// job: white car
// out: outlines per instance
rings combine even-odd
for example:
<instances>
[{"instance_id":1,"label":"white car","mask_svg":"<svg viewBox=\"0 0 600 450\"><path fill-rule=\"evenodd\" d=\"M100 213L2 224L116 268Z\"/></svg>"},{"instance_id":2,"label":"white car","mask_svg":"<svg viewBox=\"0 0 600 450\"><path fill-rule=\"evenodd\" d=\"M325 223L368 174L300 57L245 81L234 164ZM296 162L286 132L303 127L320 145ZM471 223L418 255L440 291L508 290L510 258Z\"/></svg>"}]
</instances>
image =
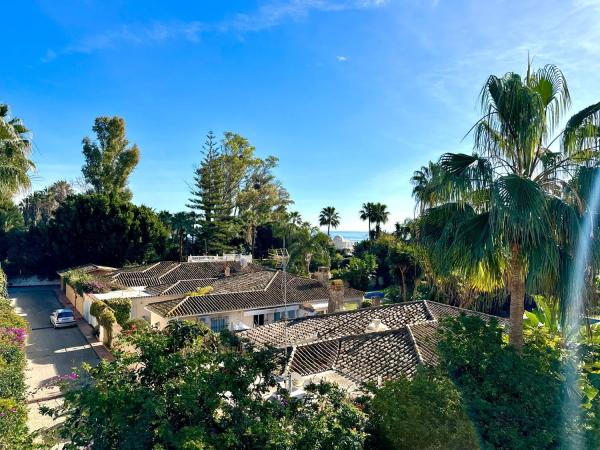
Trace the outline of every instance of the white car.
<instances>
[{"instance_id":1,"label":"white car","mask_svg":"<svg viewBox=\"0 0 600 450\"><path fill-rule=\"evenodd\" d=\"M50 321L54 328L73 326L76 325L75 317L71 309L58 309L53 312L50 316Z\"/></svg>"}]
</instances>

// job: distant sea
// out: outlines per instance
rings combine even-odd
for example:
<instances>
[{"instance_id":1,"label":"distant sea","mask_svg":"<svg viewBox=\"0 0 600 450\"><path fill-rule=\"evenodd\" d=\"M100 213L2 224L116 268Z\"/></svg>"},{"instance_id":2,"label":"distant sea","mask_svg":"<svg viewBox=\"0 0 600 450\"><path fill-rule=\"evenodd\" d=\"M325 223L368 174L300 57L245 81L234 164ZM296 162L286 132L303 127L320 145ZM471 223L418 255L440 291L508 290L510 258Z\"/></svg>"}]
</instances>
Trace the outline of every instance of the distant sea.
<instances>
[{"instance_id":1,"label":"distant sea","mask_svg":"<svg viewBox=\"0 0 600 450\"><path fill-rule=\"evenodd\" d=\"M336 236L340 236L351 242L355 243L364 240L368 239L368 232L358 231L342 231L332 230L331 234L332 238Z\"/></svg>"}]
</instances>

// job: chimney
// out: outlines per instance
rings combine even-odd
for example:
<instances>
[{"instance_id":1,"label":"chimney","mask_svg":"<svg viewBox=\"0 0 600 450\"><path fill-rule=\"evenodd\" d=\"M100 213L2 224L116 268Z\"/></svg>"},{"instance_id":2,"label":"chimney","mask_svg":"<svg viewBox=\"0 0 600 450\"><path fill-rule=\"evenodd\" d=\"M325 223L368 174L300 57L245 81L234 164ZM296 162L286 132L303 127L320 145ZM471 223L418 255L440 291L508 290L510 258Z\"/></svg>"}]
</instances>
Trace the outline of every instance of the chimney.
<instances>
[{"instance_id":1,"label":"chimney","mask_svg":"<svg viewBox=\"0 0 600 450\"><path fill-rule=\"evenodd\" d=\"M224 270L224 277L230 277L231 273L231 269L229 265L225 265Z\"/></svg>"},{"instance_id":2,"label":"chimney","mask_svg":"<svg viewBox=\"0 0 600 450\"><path fill-rule=\"evenodd\" d=\"M329 300L328 305L328 313L338 312L343 310L344 300L344 284L342 280L332 280L328 285Z\"/></svg>"},{"instance_id":3,"label":"chimney","mask_svg":"<svg viewBox=\"0 0 600 450\"><path fill-rule=\"evenodd\" d=\"M366 332L378 332L385 331L389 330L389 326L388 328L385 324L383 324L379 318L375 318L370 322L365 331Z\"/></svg>"},{"instance_id":4,"label":"chimney","mask_svg":"<svg viewBox=\"0 0 600 450\"><path fill-rule=\"evenodd\" d=\"M323 285L327 287L328 287L329 284L330 274L331 276L329 267L325 266L321 266L317 269L319 270L314 274L316 279Z\"/></svg>"},{"instance_id":5,"label":"chimney","mask_svg":"<svg viewBox=\"0 0 600 450\"><path fill-rule=\"evenodd\" d=\"M375 296L371 298L371 301L372 307L377 307L381 306L381 297L377 296Z\"/></svg>"}]
</instances>

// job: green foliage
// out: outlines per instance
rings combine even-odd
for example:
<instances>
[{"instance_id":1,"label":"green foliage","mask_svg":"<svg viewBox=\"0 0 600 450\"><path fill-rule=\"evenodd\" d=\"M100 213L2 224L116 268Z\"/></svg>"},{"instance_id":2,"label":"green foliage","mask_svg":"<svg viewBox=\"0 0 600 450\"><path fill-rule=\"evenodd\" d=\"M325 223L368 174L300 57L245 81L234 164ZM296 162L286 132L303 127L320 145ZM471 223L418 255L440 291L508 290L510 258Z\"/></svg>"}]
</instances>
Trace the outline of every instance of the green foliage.
<instances>
[{"instance_id":1,"label":"green foliage","mask_svg":"<svg viewBox=\"0 0 600 450\"><path fill-rule=\"evenodd\" d=\"M98 317L98 321L100 325L104 327L104 328L111 329L113 324L116 322L116 318L115 314L109 307L103 309L100 313Z\"/></svg>"},{"instance_id":2,"label":"green foliage","mask_svg":"<svg viewBox=\"0 0 600 450\"><path fill-rule=\"evenodd\" d=\"M23 217L19 209L12 201L8 199L4 199L0 198L0 234L5 234L13 229L24 229L24 224Z\"/></svg>"},{"instance_id":3,"label":"green foliage","mask_svg":"<svg viewBox=\"0 0 600 450\"><path fill-rule=\"evenodd\" d=\"M31 141L28 128L26 128L21 120L15 117L11 118L9 112L9 107L5 104L0 104L0 197L5 200L10 200L14 194L30 186L30 170L35 168L33 162L29 159L31 151Z\"/></svg>"},{"instance_id":4,"label":"green foliage","mask_svg":"<svg viewBox=\"0 0 600 450\"><path fill-rule=\"evenodd\" d=\"M21 449L31 448L32 442L27 427L26 387L24 373L26 366L25 351L24 353L27 325L24 319L16 313L14 309L6 299L0 297L0 448Z\"/></svg>"},{"instance_id":5,"label":"green foliage","mask_svg":"<svg viewBox=\"0 0 600 450\"><path fill-rule=\"evenodd\" d=\"M233 249L236 245L245 244L250 251L254 251L257 231L259 226L272 222L281 216L290 202L289 195L272 173L278 162L277 158L272 156L262 159L255 156L255 148L243 136L230 132L225 132L220 145L217 144L215 135L209 131L203 150L204 158L194 173L194 182L188 206L198 214L200 227L198 238L201 250L210 253L221 253Z\"/></svg>"},{"instance_id":6,"label":"green foliage","mask_svg":"<svg viewBox=\"0 0 600 450\"><path fill-rule=\"evenodd\" d=\"M0 397L0 448L7 449L29 449L33 448L32 437L29 433L27 425L27 408L24 402L18 402L14 400Z\"/></svg>"},{"instance_id":7,"label":"green foliage","mask_svg":"<svg viewBox=\"0 0 600 450\"><path fill-rule=\"evenodd\" d=\"M95 449L163 448L214 449L259 448L270 449L321 449L325 447L341 449L360 449L364 440L365 417L337 387L322 385L310 389L305 400L290 398L285 390L277 389L273 373L282 361L270 350L239 352L233 336L215 335L202 325L183 322L172 322L164 331L148 328L125 335L123 343L127 346L117 353L115 362L101 362L97 367L85 369L90 382L65 385L64 403L47 414L64 415L65 420L57 432L69 443L64 447L73 449L92 444ZM266 394L272 390L278 394L272 399L266 399Z\"/></svg>"},{"instance_id":8,"label":"green foliage","mask_svg":"<svg viewBox=\"0 0 600 450\"><path fill-rule=\"evenodd\" d=\"M512 297L510 343L518 348L523 346L523 311L526 294L558 298L564 313L572 296L569 281L581 220L589 213L584 206L589 200L590 175L597 171L596 137L600 117L597 104L586 108L569 120L563 134L554 132L570 103L570 95L564 75L556 66L548 65L534 71L529 65L525 77L512 72L500 77L492 75L486 81L481 92L482 116L472 128L475 151L472 155L453 153L443 154L437 164L433 163L415 173L413 193L421 209L418 236L427 249L432 273L437 277L457 277L469 288L490 292L506 287ZM549 144L562 137L562 147L557 151L548 151ZM592 258L592 265L597 265L598 258Z\"/></svg>"},{"instance_id":9,"label":"green foliage","mask_svg":"<svg viewBox=\"0 0 600 450\"><path fill-rule=\"evenodd\" d=\"M95 119L93 130L97 138L97 143L87 137L83 139L83 153L85 160L82 170L85 181L92 186L93 193L119 196L126 200L131 200L131 194L127 187L128 178L139 161L139 150L136 144L128 147L129 143L126 137L124 118L116 117L99 117Z\"/></svg>"},{"instance_id":10,"label":"green foliage","mask_svg":"<svg viewBox=\"0 0 600 450\"><path fill-rule=\"evenodd\" d=\"M90 306L90 314L96 318L97 319L99 319L100 315L107 307L106 303L102 301L98 300L92 302Z\"/></svg>"},{"instance_id":11,"label":"green foliage","mask_svg":"<svg viewBox=\"0 0 600 450\"><path fill-rule=\"evenodd\" d=\"M123 266L127 262L140 262L159 260L167 248L168 232L152 210L144 206L137 206L113 196L90 194L69 197L57 210L54 218L48 226L48 237L55 260L54 264L68 267L92 262L114 266Z\"/></svg>"},{"instance_id":12,"label":"green foliage","mask_svg":"<svg viewBox=\"0 0 600 450\"><path fill-rule=\"evenodd\" d=\"M330 236L330 228L333 227L334 229L338 227L340 223L340 214L336 211L335 207L329 206L322 209L319 216L319 226L327 226L327 235Z\"/></svg>"},{"instance_id":13,"label":"green foliage","mask_svg":"<svg viewBox=\"0 0 600 450\"><path fill-rule=\"evenodd\" d=\"M105 300L105 304L111 309L114 314L117 323L122 326L130 320L132 304L132 300L128 298L116 298Z\"/></svg>"},{"instance_id":14,"label":"green foliage","mask_svg":"<svg viewBox=\"0 0 600 450\"><path fill-rule=\"evenodd\" d=\"M6 298L8 294L7 291L7 287L8 283L7 278L1 267L0 268L0 298Z\"/></svg>"},{"instance_id":15,"label":"green foliage","mask_svg":"<svg viewBox=\"0 0 600 450\"><path fill-rule=\"evenodd\" d=\"M406 301L411 300L417 279L421 276L421 269L415 249L412 245L404 243L399 243L389 248L386 262L390 272L390 276L393 281L398 284L401 290L401 300Z\"/></svg>"},{"instance_id":16,"label":"green foliage","mask_svg":"<svg viewBox=\"0 0 600 450\"><path fill-rule=\"evenodd\" d=\"M42 224L47 224L54 215L55 211L69 196L74 194L73 188L67 181L59 180L42 190L34 192L23 199L20 203L19 208L21 209L24 221L27 226Z\"/></svg>"},{"instance_id":17,"label":"green foliage","mask_svg":"<svg viewBox=\"0 0 600 450\"><path fill-rule=\"evenodd\" d=\"M122 331L125 333L130 333L139 331L143 331L150 328L150 324L146 320L142 319L128 319L122 326Z\"/></svg>"},{"instance_id":18,"label":"green foliage","mask_svg":"<svg viewBox=\"0 0 600 450\"><path fill-rule=\"evenodd\" d=\"M449 319L444 323L440 333L439 351L441 362L462 393L468 412L480 436L482 448L509 448L513 449L548 448L561 448L574 437L574 433L593 427L596 418L582 407L583 422L579 422L575 414L563 415L563 401L566 395L573 395L572 388L565 383L563 369L569 362L557 347L549 344L543 332L533 335L525 344L522 354L504 343L502 331L495 321L486 322L475 316L462 316L456 319Z\"/></svg>"},{"instance_id":19,"label":"green foliage","mask_svg":"<svg viewBox=\"0 0 600 450\"><path fill-rule=\"evenodd\" d=\"M334 271L334 276L342 279L348 282L351 287L362 290L368 290L370 281L372 280L375 275L378 266L375 256L371 254L365 254L362 258L356 257L352 257L344 268Z\"/></svg>"},{"instance_id":20,"label":"green foliage","mask_svg":"<svg viewBox=\"0 0 600 450\"><path fill-rule=\"evenodd\" d=\"M375 447L385 449L439 449L478 450L477 435L465 411L460 394L450 379L433 369L421 367L412 379L402 378L388 382L381 388L376 390L370 406L370 419Z\"/></svg>"},{"instance_id":21,"label":"green foliage","mask_svg":"<svg viewBox=\"0 0 600 450\"><path fill-rule=\"evenodd\" d=\"M208 286L204 287L200 287L194 291L187 292L185 295L189 297L202 296L209 294L214 290L212 286Z\"/></svg>"}]
</instances>

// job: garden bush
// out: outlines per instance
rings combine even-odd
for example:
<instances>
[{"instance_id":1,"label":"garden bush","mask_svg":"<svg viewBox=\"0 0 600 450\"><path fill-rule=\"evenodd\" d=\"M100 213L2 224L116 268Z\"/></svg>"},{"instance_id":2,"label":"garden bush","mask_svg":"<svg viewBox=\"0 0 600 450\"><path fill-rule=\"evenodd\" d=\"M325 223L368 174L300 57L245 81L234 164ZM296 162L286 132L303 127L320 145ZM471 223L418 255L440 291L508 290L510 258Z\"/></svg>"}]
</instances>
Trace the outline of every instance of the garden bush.
<instances>
[{"instance_id":1,"label":"garden bush","mask_svg":"<svg viewBox=\"0 0 600 450\"><path fill-rule=\"evenodd\" d=\"M24 352L26 336L26 321L16 313L6 298L0 297L0 448L12 449L29 448L31 442L27 427L26 388L24 376L26 361ZM4 274L0 271L0 276Z\"/></svg>"},{"instance_id":2,"label":"garden bush","mask_svg":"<svg viewBox=\"0 0 600 450\"><path fill-rule=\"evenodd\" d=\"M130 333L138 331L142 331L146 330L150 328L150 324L146 320L142 319L129 319L122 325L123 333Z\"/></svg>"},{"instance_id":3,"label":"garden bush","mask_svg":"<svg viewBox=\"0 0 600 450\"><path fill-rule=\"evenodd\" d=\"M4 298L7 297L7 279L5 274L0 267L0 297Z\"/></svg>"},{"instance_id":4,"label":"garden bush","mask_svg":"<svg viewBox=\"0 0 600 450\"><path fill-rule=\"evenodd\" d=\"M465 411L460 394L449 378L437 370L422 366L412 379L402 378L388 382L380 389L376 391L370 406L370 423L372 434L371 447L386 449L431 449L478 450L477 435Z\"/></svg>"},{"instance_id":5,"label":"garden bush","mask_svg":"<svg viewBox=\"0 0 600 450\"><path fill-rule=\"evenodd\" d=\"M119 325L124 326L126 322L130 319L132 303L131 299L127 298L116 298L114 299L110 299L105 301L106 304L113 312L116 320Z\"/></svg>"},{"instance_id":6,"label":"garden bush","mask_svg":"<svg viewBox=\"0 0 600 450\"><path fill-rule=\"evenodd\" d=\"M581 420L577 420L577 414L563 414L563 400L573 389L565 385L563 370L567 360L560 347L552 344L541 334L530 336L521 354L503 341L503 331L494 320L487 322L477 317L464 315L455 319L447 319L441 327L439 349L441 367L445 368L462 393L469 414L479 432L482 448L543 449L568 447L576 433L588 433L582 439L591 439L589 432L595 428L593 421L597 421L596 416L585 408L581 408Z\"/></svg>"},{"instance_id":7,"label":"garden bush","mask_svg":"<svg viewBox=\"0 0 600 450\"><path fill-rule=\"evenodd\" d=\"M100 325L106 328L111 329L113 324L116 322L116 318L114 313L113 312L110 308L105 308L100 314L98 317L98 321Z\"/></svg>"},{"instance_id":8,"label":"garden bush","mask_svg":"<svg viewBox=\"0 0 600 450\"><path fill-rule=\"evenodd\" d=\"M97 319L99 319L100 315L107 307L106 303L102 301L98 300L92 302L90 306L90 314L96 318Z\"/></svg>"}]
</instances>

